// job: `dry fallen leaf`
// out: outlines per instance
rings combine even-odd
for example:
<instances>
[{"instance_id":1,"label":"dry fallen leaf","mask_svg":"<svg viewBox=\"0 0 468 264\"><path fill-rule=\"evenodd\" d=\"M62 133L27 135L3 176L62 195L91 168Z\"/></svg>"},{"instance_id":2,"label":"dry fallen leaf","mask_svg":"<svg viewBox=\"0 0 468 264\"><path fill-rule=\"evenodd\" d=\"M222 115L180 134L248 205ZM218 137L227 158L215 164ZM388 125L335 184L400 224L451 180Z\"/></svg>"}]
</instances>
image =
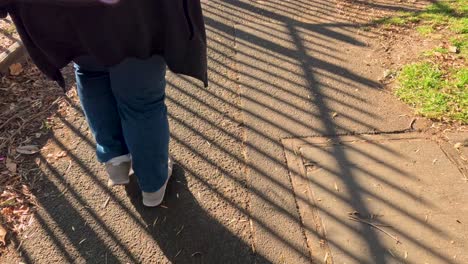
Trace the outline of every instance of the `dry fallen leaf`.
<instances>
[{"instance_id":1,"label":"dry fallen leaf","mask_svg":"<svg viewBox=\"0 0 468 264\"><path fill-rule=\"evenodd\" d=\"M13 209L10 207L4 207L6 208L2 208L1 212L4 216L8 216L13 214Z\"/></svg>"},{"instance_id":2,"label":"dry fallen leaf","mask_svg":"<svg viewBox=\"0 0 468 264\"><path fill-rule=\"evenodd\" d=\"M16 151L21 154L30 155L34 154L39 152L40 150L37 145L25 145L27 146L23 146L17 147Z\"/></svg>"},{"instance_id":3,"label":"dry fallen leaf","mask_svg":"<svg viewBox=\"0 0 468 264\"><path fill-rule=\"evenodd\" d=\"M4 246L6 245L6 240L7 230L3 227L4 226L0 224L0 244L1 242L3 247Z\"/></svg>"},{"instance_id":4,"label":"dry fallen leaf","mask_svg":"<svg viewBox=\"0 0 468 264\"><path fill-rule=\"evenodd\" d=\"M339 188L336 182L334 182L334 187L337 192L339 191Z\"/></svg>"},{"instance_id":5,"label":"dry fallen leaf","mask_svg":"<svg viewBox=\"0 0 468 264\"><path fill-rule=\"evenodd\" d=\"M62 158L67 156L67 155L66 151L61 151L55 154L55 159L57 159Z\"/></svg>"},{"instance_id":6,"label":"dry fallen leaf","mask_svg":"<svg viewBox=\"0 0 468 264\"><path fill-rule=\"evenodd\" d=\"M19 75L23 72L23 68L21 64L19 63L16 63L12 64L9 68L10 74L14 76L18 76Z\"/></svg>"},{"instance_id":7,"label":"dry fallen leaf","mask_svg":"<svg viewBox=\"0 0 468 264\"><path fill-rule=\"evenodd\" d=\"M16 173L17 169L17 164L11 160L12 159L7 158L6 163L6 167L10 172L15 173Z\"/></svg>"}]
</instances>

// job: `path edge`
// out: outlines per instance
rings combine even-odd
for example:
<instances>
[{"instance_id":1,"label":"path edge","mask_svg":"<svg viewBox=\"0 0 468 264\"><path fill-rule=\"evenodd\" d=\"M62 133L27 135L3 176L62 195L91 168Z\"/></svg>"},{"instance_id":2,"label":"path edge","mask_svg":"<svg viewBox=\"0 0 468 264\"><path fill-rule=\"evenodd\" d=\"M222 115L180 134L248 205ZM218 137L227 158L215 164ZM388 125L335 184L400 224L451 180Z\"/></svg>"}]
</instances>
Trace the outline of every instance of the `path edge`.
<instances>
[{"instance_id":1,"label":"path edge","mask_svg":"<svg viewBox=\"0 0 468 264\"><path fill-rule=\"evenodd\" d=\"M8 73L9 68L12 64L23 61L25 58L27 54L26 50L22 42L20 41L16 41L15 43L11 45L8 49L0 54L0 73L4 74Z\"/></svg>"}]
</instances>

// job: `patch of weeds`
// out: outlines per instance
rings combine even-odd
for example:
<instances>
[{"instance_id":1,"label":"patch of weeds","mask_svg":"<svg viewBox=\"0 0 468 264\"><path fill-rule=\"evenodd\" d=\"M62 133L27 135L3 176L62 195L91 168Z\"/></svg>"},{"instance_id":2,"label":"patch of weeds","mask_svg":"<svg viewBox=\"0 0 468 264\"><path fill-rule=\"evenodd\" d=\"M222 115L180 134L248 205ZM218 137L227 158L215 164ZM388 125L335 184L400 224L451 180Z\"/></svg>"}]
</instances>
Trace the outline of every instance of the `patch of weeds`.
<instances>
[{"instance_id":1,"label":"patch of weeds","mask_svg":"<svg viewBox=\"0 0 468 264\"><path fill-rule=\"evenodd\" d=\"M423 55L428 57L436 55L438 53L442 54L446 54L449 53L449 50L443 47L438 47L431 50L427 51L426 50L423 54Z\"/></svg>"},{"instance_id":2,"label":"patch of weeds","mask_svg":"<svg viewBox=\"0 0 468 264\"><path fill-rule=\"evenodd\" d=\"M370 31L371 29L371 27L365 26L366 27L362 27L361 29L366 32Z\"/></svg>"},{"instance_id":3,"label":"patch of weeds","mask_svg":"<svg viewBox=\"0 0 468 264\"><path fill-rule=\"evenodd\" d=\"M41 129L42 129L46 132L51 130L53 126L50 122L46 120L47 121L43 121L43 123L41 127Z\"/></svg>"},{"instance_id":4,"label":"patch of weeds","mask_svg":"<svg viewBox=\"0 0 468 264\"><path fill-rule=\"evenodd\" d=\"M468 69L464 68L447 72L440 69L438 65L428 62L420 62L407 65L403 67L398 77L399 86L396 91L396 95L403 101L414 107L418 113L429 118L439 119L445 119L447 118L460 121L465 124L468 124Z\"/></svg>"},{"instance_id":5,"label":"patch of weeds","mask_svg":"<svg viewBox=\"0 0 468 264\"><path fill-rule=\"evenodd\" d=\"M388 26L407 26L416 30L422 37L439 38L441 42L438 47L423 53L422 61L403 66L397 77L398 85L396 95L403 101L414 107L419 114L430 118L442 120L456 120L468 125L468 69L466 61L468 54L468 0L447 0L434 2L420 12L400 13L393 17L385 18L375 22Z\"/></svg>"},{"instance_id":6,"label":"patch of weeds","mask_svg":"<svg viewBox=\"0 0 468 264\"><path fill-rule=\"evenodd\" d=\"M459 120L465 123L468 123L468 68L464 67L453 72L453 78L450 84L452 85L449 88L452 94L455 94L454 101L449 104L453 106L451 115L454 119Z\"/></svg>"},{"instance_id":7,"label":"patch of weeds","mask_svg":"<svg viewBox=\"0 0 468 264\"><path fill-rule=\"evenodd\" d=\"M462 34L468 33L468 2L465 0L453 0L451 1L439 1L431 4L422 11L418 12L401 12L394 16L384 18L374 21L374 23L378 24L398 26L402 26L414 23L420 22L424 24L416 29L423 35L429 35L431 27L433 29L441 27L447 27L455 33Z\"/></svg>"},{"instance_id":8,"label":"patch of weeds","mask_svg":"<svg viewBox=\"0 0 468 264\"><path fill-rule=\"evenodd\" d=\"M468 4L466 0L456 0L451 2L452 7L456 13L463 17L467 15L468 13Z\"/></svg>"},{"instance_id":9,"label":"patch of weeds","mask_svg":"<svg viewBox=\"0 0 468 264\"><path fill-rule=\"evenodd\" d=\"M390 25L402 25L406 24L406 20L402 17L386 17L388 18L384 18L376 20L375 23L379 24Z\"/></svg>"},{"instance_id":10,"label":"patch of weeds","mask_svg":"<svg viewBox=\"0 0 468 264\"><path fill-rule=\"evenodd\" d=\"M401 26L405 25L409 23L414 23L419 21L420 19L419 17L415 16L415 13L407 12L399 12L396 16L388 17L381 18L374 21L375 24L381 24L389 26L393 25L397 26Z\"/></svg>"},{"instance_id":11,"label":"patch of weeds","mask_svg":"<svg viewBox=\"0 0 468 264\"><path fill-rule=\"evenodd\" d=\"M433 33L434 31L433 27L429 25L421 25L423 26L419 26L415 29L423 36L427 36Z\"/></svg>"},{"instance_id":12,"label":"patch of weeds","mask_svg":"<svg viewBox=\"0 0 468 264\"><path fill-rule=\"evenodd\" d=\"M460 56L466 59L468 56L468 35L460 35L462 36L457 36L453 37L450 39L450 43L457 48L460 52Z\"/></svg>"},{"instance_id":13,"label":"patch of weeds","mask_svg":"<svg viewBox=\"0 0 468 264\"><path fill-rule=\"evenodd\" d=\"M453 19L449 20L449 27L454 33L461 34L467 34L468 32L468 18L464 17L465 18Z\"/></svg>"},{"instance_id":14,"label":"patch of weeds","mask_svg":"<svg viewBox=\"0 0 468 264\"><path fill-rule=\"evenodd\" d=\"M454 73L455 79L455 80L454 84L460 89L466 88L468 84L468 68L463 68L458 70L457 70L455 74Z\"/></svg>"},{"instance_id":15,"label":"patch of weeds","mask_svg":"<svg viewBox=\"0 0 468 264\"><path fill-rule=\"evenodd\" d=\"M439 1L441 2L436 2L430 5L423 11L418 14L421 18L426 20L430 20L435 23L442 23L446 21L455 14L455 10L449 4L449 2L445 1Z\"/></svg>"},{"instance_id":16,"label":"patch of weeds","mask_svg":"<svg viewBox=\"0 0 468 264\"><path fill-rule=\"evenodd\" d=\"M9 25L4 28L4 33L11 36L12 35L16 33L16 27L13 25Z\"/></svg>"}]
</instances>

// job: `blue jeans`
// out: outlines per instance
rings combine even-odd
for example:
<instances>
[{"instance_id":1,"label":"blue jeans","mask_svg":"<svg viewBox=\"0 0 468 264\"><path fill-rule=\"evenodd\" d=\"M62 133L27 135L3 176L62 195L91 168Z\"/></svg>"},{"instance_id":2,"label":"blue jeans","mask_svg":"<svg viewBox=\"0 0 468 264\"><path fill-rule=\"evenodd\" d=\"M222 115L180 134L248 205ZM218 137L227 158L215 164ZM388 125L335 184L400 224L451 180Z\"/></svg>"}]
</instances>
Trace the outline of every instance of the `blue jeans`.
<instances>
[{"instance_id":1,"label":"blue jeans","mask_svg":"<svg viewBox=\"0 0 468 264\"><path fill-rule=\"evenodd\" d=\"M114 67L102 67L92 57L84 56L75 59L75 70L79 97L86 117L97 144L96 150L98 161L106 162L113 158L130 153L132 157L133 168L138 180L141 190L147 192L155 192L162 187L168 176L168 164L169 130L166 107L164 102L166 82L165 78L166 66L164 59L158 55L145 60L129 58Z\"/></svg>"}]
</instances>

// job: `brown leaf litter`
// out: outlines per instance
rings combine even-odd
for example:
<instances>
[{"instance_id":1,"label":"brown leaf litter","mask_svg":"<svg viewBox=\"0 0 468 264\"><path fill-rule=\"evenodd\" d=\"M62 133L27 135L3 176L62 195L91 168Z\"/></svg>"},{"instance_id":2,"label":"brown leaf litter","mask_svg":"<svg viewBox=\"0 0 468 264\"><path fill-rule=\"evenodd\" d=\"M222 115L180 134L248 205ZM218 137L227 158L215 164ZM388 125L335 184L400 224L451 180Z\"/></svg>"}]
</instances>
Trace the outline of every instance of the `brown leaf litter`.
<instances>
[{"instance_id":1,"label":"brown leaf litter","mask_svg":"<svg viewBox=\"0 0 468 264\"><path fill-rule=\"evenodd\" d=\"M37 156L40 151L41 140L42 136L48 134L49 129L44 124L44 120L52 114L62 98L62 92L57 86L40 74L37 68L28 63L22 64L15 64L10 67L10 75L0 76L0 248L5 247L11 237L20 234L33 223L33 214L36 202L31 190L38 175L40 160ZM57 157L66 156L66 153L58 153Z\"/></svg>"}]
</instances>

